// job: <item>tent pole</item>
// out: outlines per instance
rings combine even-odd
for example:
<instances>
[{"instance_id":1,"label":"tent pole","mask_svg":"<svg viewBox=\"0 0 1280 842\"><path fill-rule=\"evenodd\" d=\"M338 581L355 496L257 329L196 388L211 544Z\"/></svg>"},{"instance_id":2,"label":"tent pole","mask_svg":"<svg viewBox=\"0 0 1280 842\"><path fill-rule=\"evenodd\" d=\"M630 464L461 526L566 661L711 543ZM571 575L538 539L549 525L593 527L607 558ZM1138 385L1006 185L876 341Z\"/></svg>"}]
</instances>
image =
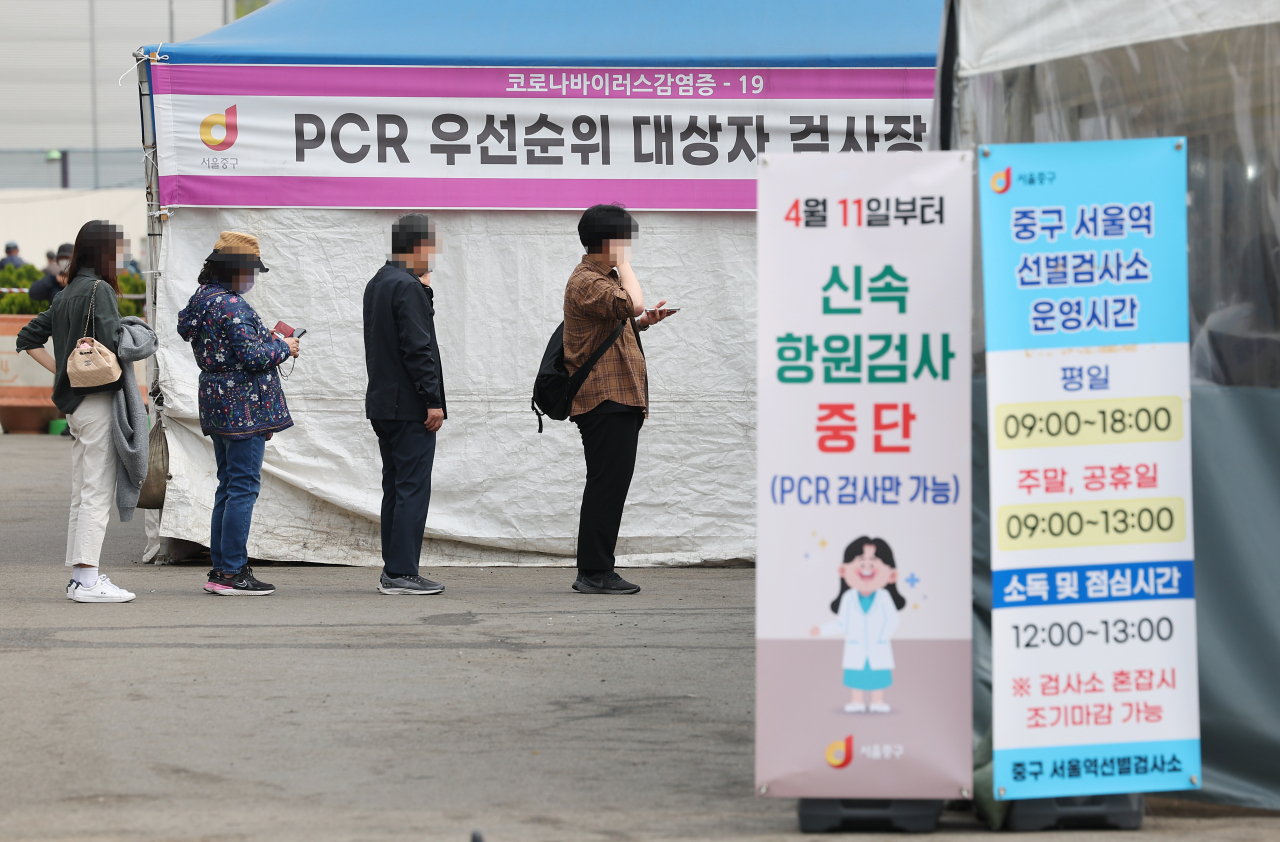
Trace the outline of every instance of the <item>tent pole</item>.
<instances>
[{"instance_id":1,"label":"tent pole","mask_svg":"<svg viewBox=\"0 0 1280 842\"><path fill-rule=\"evenodd\" d=\"M929 149L940 150L950 150L955 148L956 78L958 26L957 21L959 0L946 0L943 13L943 22L938 50L933 113L933 132Z\"/></svg>"},{"instance_id":2,"label":"tent pole","mask_svg":"<svg viewBox=\"0 0 1280 842\"><path fill-rule=\"evenodd\" d=\"M142 138L145 188L146 192L147 252L149 266L147 303L150 310L155 305L155 282L159 276L158 268L162 233L158 192L158 167L153 107L151 95L148 63L146 54L140 49L133 54L138 61L137 67Z\"/></svg>"},{"instance_id":3,"label":"tent pole","mask_svg":"<svg viewBox=\"0 0 1280 842\"><path fill-rule=\"evenodd\" d=\"M141 122L146 203L146 247L148 270L144 276L146 280L146 304L145 317L154 327L157 323L156 312L157 289L161 279L159 268L162 231L158 186L158 160L149 69L150 60L144 49L135 52ZM148 542L143 558L154 563L163 563L168 557L167 540L159 536L158 529L161 512L146 512ZM157 356L153 355L147 361L146 374L150 399L148 409L152 424L162 423L160 417L163 400L159 387L159 364Z\"/></svg>"},{"instance_id":4,"label":"tent pole","mask_svg":"<svg viewBox=\"0 0 1280 842\"><path fill-rule=\"evenodd\" d=\"M161 280L159 268L162 230L158 189L158 165L153 106L151 94L148 56L140 49L133 55L138 61L137 68L142 136L144 173L146 197L146 221L147 229L146 246L148 269L146 276L146 317L151 323L155 323L157 288ZM148 359L148 388L153 400L152 412L156 409L158 390L159 369L156 357Z\"/></svg>"}]
</instances>

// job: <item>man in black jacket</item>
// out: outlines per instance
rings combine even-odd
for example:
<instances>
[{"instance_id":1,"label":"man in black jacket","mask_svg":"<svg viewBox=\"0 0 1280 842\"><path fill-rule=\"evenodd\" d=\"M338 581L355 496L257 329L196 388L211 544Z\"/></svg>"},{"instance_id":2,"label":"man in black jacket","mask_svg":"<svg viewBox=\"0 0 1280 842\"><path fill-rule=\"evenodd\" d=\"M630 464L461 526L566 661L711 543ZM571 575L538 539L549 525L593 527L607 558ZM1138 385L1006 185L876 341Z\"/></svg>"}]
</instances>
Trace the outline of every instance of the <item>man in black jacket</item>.
<instances>
[{"instance_id":1,"label":"man in black jacket","mask_svg":"<svg viewBox=\"0 0 1280 842\"><path fill-rule=\"evenodd\" d=\"M435 327L431 270L437 246L434 228L426 214L407 214L391 226L391 257L366 286L363 305L365 352L369 383L366 396L366 415L378 437L383 469L383 494L381 532L384 567L378 590L384 594L438 594L445 586L417 575L430 498L436 434L447 417L443 377Z\"/></svg>"},{"instance_id":2,"label":"man in black jacket","mask_svg":"<svg viewBox=\"0 0 1280 842\"><path fill-rule=\"evenodd\" d=\"M43 277L32 284L28 291L29 297L34 301L39 300L51 302L66 286L69 280L66 275L74 249L72 244L66 243L60 246L55 256L55 262L49 267L52 271L47 270Z\"/></svg>"}]
</instances>

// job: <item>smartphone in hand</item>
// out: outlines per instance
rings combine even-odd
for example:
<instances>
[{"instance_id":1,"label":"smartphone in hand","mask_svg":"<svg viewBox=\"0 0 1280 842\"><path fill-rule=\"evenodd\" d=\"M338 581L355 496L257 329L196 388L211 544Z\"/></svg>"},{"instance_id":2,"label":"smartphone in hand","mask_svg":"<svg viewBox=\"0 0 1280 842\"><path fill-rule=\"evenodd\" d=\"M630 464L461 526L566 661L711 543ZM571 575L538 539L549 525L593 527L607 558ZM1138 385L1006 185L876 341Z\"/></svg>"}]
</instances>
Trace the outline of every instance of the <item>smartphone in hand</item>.
<instances>
[{"instance_id":1,"label":"smartphone in hand","mask_svg":"<svg viewBox=\"0 0 1280 842\"><path fill-rule=\"evenodd\" d=\"M679 312L681 308L665 307L661 309L664 309L668 315L674 314ZM645 311L651 315L656 316L658 308L649 308Z\"/></svg>"},{"instance_id":2,"label":"smartphone in hand","mask_svg":"<svg viewBox=\"0 0 1280 842\"><path fill-rule=\"evenodd\" d=\"M273 329L273 332L285 338L300 338L306 333L306 329L296 329L288 325L282 321L278 321L276 325Z\"/></svg>"}]
</instances>

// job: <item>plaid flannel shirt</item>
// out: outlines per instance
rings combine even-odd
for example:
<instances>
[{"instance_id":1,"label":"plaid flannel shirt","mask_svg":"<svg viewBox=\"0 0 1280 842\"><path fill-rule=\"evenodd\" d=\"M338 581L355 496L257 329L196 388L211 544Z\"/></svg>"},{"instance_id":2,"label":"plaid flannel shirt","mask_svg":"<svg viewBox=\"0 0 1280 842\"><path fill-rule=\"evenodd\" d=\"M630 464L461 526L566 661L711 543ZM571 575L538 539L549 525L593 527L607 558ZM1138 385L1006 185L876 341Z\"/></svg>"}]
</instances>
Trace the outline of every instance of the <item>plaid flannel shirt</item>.
<instances>
[{"instance_id":1,"label":"plaid flannel shirt","mask_svg":"<svg viewBox=\"0 0 1280 842\"><path fill-rule=\"evenodd\" d=\"M569 277L565 292L563 337L566 369L572 374L585 363L595 349L611 335L622 319L632 320L633 305L628 293L622 287L615 269L607 273L584 257ZM646 363L633 330L628 326L592 369L575 398L571 410L571 416L587 413L606 400L643 408L647 418L648 394Z\"/></svg>"}]
</instances>

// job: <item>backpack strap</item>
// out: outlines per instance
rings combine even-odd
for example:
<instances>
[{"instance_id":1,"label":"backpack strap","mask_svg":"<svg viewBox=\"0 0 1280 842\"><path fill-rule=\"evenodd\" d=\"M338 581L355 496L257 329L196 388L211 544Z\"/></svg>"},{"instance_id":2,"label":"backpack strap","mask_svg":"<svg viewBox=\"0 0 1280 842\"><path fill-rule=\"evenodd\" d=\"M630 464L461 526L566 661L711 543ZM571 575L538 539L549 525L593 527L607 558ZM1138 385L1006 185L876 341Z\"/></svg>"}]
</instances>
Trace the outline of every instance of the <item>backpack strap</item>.
<instances>
[{"instance_id":1,"label":"backpack strap","mask_svg":"<svg viewBox=\"0 0 1280 842\"><path fill-rule=\"evenodd\" d=\"M608 339L603 342L591 355L587 360L570 378L568 400L571 408L574 399L595 365L609 348L617 341L630 319L623 319Z\"/></svg>"},{"instance_id":2,"label":"backpack strap","mask_svg":"<svg viewBox=\"0 0 1280 842\"><path fill-rule=\"evenodd\" d=\"M636 324L635 320L627 320L631 323L632 331L637 343L638 348L643 358L645 355L641 339L639 335L640 331Z\"/></svg>"}]
</instances>

